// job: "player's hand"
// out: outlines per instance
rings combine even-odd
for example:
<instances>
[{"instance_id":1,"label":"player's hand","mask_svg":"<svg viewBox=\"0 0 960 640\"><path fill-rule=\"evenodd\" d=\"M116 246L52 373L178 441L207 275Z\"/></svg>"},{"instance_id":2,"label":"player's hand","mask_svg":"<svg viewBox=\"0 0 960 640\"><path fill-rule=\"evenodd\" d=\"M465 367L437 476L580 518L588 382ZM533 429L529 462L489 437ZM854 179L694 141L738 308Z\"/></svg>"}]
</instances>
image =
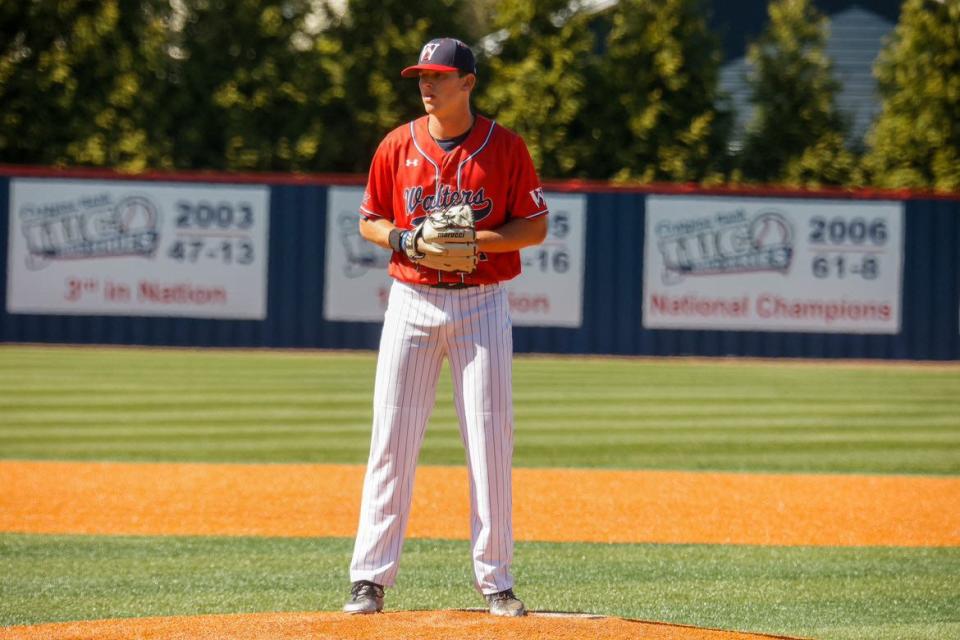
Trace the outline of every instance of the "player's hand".
<instances>
[{"instance_id":1,"label":"player's hand","mask_svg":"<svg viewBox=\"0 0 960 640\"><path fill-rule=\"evenodd\" d=\"M404 252L411 261L433 269L451 272L471 273L475 270L478 262L478 253L475 239L476 235L472 211L468 204L448 210L434 212L415 228L401 234L401 246Z\"/></svg>"}]
</instances>

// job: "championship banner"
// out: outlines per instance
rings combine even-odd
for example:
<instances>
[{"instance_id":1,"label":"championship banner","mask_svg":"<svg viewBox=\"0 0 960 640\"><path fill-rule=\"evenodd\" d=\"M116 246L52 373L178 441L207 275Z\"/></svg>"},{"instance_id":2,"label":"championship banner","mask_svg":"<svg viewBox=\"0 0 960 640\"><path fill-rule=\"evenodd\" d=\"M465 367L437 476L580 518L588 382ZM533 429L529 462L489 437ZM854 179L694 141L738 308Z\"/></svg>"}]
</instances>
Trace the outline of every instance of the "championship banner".
<instances>
[{"instance_id":1,"label":"championship banner","mask_svg":"<svg viewBox=\"0 0 960 640\"><path fill-rule=\"evenodd\" d=\"M546 197L550 209L548 238L541 244L521 251L523 270L520 276L507 283L509 303L514 326L531 326L579 327L582 322L582 292L583 284L586 199L582 194L547 193ZM363 187L330 187L328 191L324 302L323 319L331 321L351 321L382 322L392 280L386 270L392 253L364 240L358 233L359 209L363 192Z\"/></svg>"},{"instance_id":2,"label":"championship banner","mask_svg":"<svg viewBox=\"0 0 960 640\"><path fill-rule=\"evenodd\" d=\"M713 197L649 196L646 202L643 311L643 327L653 329L731 330L899 334L901 322L901 277L903 257L903 206L901 202Z\"/></svg>"},{"instance_id":3,"label":"championship banner","mask_svg":"<svg viewBox=\"0 0 960 640\"><path fill-rule=\"evenodd\" d=\"M267 314L267 264L269 208L269 189L263 186L174 184L149 182L12 179L10 189L7 309L10 313L82 315L164 316L229 319L264 319Z\"/></svg>"}]
</instances>

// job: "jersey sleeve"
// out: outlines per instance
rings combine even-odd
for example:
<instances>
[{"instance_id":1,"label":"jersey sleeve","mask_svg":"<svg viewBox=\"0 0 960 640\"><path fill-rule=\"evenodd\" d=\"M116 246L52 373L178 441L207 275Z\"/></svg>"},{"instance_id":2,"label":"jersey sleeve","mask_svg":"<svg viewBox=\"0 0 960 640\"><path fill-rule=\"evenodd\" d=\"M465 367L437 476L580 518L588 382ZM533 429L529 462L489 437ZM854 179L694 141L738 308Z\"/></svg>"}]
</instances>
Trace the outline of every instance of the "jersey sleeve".
<instances>
[{"instance_id":1,"label":"jersey sleeve","mask_svg":"<svg viewBox=\"0 0 960 640\"><path fill-rule=\"evenodd\" d=\"M369 220L381 218L394 221L392 198L395 172L393 159L394 149L387 138L379 146L371 162L367 184L362 199L359 211L361 216Z\"/></svg>"},{"instance_id":2,"label":"jersey sleeve","mask_svg":"<svg viewBox=\"0 0 960 640\"><path fill-rule=\"evenodd\" d=\"M547 214L548 209L541 184L527 147L522 138L515 135L513 141L511 155L515 160L512 182L508 198L509 204L508 210L510 218L524 218L531 219Z\"/></svg>"}]
</instances>

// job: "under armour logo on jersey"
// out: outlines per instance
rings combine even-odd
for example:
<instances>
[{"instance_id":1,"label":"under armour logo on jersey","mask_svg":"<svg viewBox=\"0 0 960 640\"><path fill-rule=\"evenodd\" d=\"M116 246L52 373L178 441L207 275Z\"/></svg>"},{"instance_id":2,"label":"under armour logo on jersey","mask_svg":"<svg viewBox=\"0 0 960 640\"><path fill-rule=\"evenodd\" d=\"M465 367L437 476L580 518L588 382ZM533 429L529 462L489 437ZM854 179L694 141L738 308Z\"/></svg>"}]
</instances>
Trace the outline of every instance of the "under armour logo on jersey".
<instances>
[{"instance_id":1,"label":"under armour logo on jersey","mask_svg":"<svg viewBox=\"0 0 960 640\"><path fill-rule=\"evenodd\" d=\"M404 164L408 167L417 167L419 164L419 159L406 159Z\"/></svg>"},{"instance_id":2,"label":"under armour logo on jersey","mask_svg":"<svg viewBox=\"0 0 960 640\"><path fill-rule=\"evenodd\" d=\"M537 188L529 192L536 205L541 208L545 208L546 204L545 199L542 188Z\"/></svg>"},{"instance_id":3,"label":"under armour logo on jersey","mask_svg":"<svg viewBox=\"0 0 960 640\"><path fill-rule=\"evenodd\" d=\"M423 48L421 54L420 61L421 63L429 61L432 57L437 48L440 46L440 43L427 43Z\"/></svg>"}]
</instances>

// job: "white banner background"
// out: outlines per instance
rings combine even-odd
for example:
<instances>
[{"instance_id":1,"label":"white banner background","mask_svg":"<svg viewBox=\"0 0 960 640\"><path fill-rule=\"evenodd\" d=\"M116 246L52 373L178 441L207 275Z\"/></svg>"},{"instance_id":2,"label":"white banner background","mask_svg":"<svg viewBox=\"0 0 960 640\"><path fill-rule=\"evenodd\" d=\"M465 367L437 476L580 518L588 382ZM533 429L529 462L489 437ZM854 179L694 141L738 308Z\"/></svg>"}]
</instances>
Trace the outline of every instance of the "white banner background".
<instances>
[{"instance_id":1,"label":"white banner background","mask_svg":"<svg viewBox=\"0 0 960 640\"><path fill-rule=\"evenodd\" d=\"M550 232L544 243L521 251L522 274L507 284L513 324L520 326L580 327L582 321L582 301L586 204L585 195L548 193ZM324 320L382 322L391 281L386 271L391 252L375 246L361 238L358 231L359 207L363 189L359 187L331 187L328 192L324 311Z\"/></svg>"},{"instance_id":2,"label":"white banner background","mask_svg":"<svg viewBox=\"0 0 960 640\"><path fill-rule=\"evenodd\" d=\"M10 190L7 311L13 313L160 316L241 319L262 319L266 317L269 202L268 186L174 184L149 182L13 179Z\"/></svg>"},{"instance_id":3,"label":"white banner background","mask_svg":"<svg viewBox=\"0 0 960 640\"><path fill-rule=\"evenodd\" d=\"M723 197L649 196L646 205L643 324L645 328L895 334L900 331L901 276L903 253L903 207L901 202Z\"/></svg>"}]
</instances>

